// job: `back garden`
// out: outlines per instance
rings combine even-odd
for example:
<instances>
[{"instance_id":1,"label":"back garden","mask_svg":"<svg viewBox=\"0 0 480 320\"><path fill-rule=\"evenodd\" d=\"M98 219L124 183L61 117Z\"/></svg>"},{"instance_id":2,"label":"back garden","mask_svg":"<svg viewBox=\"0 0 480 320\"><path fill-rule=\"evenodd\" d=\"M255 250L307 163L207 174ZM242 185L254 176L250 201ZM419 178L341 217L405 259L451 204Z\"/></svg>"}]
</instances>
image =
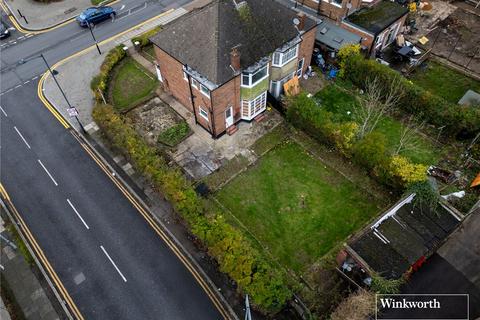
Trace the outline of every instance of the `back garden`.
<instances>
[{"instance_id":1,"label":"back garden","mask_svg":"<svg viewBox=\"0 0 480 320\"><path fill-rule=\"evenodd\" d=\"M237 156L216 172L200 181L189 182L159 147L148 140L132 116L124 113L153 93L157 84L150 75L124 56L123 50L116 48L107 56L99 76L92 81L92 88L98 104L93 111L93 116L111 145L122 151L134 165L172 204L190 230L219 264L219 269L236 282L240 292L249 294L256 308L267 314L274 314L282 310L295 291L318 318L327 317L342 298L346 289L335 270L335 257L342 243L397 200L399 195L409 190L416 191L422 201L437 201L437 196L426 181L426 170L429 165L440 164L454 152L465 147L465 143L457 139L458 135L469 136L480 130L480 113L456 105L415 86L386 68L372 61L363 60L352 48L345 49L342 60L342 80L328 85L312 97L304 93L286 100L286 121L258 140L250 149L256 156L256 162ZM184 135L185 128L175 125L156 134L161 138L177 140L177 131ZM210 187L211 194L204 199L193 190L201 181ZM102 94L108 97L108 104L103 103ZM455 168L454 158L449 158L449 164ZM388 84L395 84L399 88L391 88Z\"/></svg>"}]
</instances>

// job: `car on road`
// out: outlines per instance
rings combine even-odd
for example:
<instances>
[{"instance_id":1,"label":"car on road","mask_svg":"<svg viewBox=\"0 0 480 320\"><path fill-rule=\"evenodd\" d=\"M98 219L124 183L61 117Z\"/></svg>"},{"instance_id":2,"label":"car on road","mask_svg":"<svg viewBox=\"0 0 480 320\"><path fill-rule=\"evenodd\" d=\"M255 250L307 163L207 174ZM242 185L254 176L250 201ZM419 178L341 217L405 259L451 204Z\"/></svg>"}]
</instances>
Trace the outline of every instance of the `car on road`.
<instances>
[{"instance_id":1,"label":"car on road","mask_svg":"<svg viewBox=\"0 0 480 320\"><path fill-rule=\"evenodd\" d=\"M10 36L10 33L8 25L2 20L0 20L0 39L2 39L6 38Z\"/></svg>"},{"instance_id":2,"label":"car on road","mask_svg":"<svg viewBox=\"0 0 480 320\"><path fill-rule=\"evenodd\" d=\"M85 10L77 17L77 21L81 27L88 27L88 25L92 26L107 19L112 18L116 15L116 11L112 7L108 6L101 6L99 7L90 7Z\"/></svg>"}]
</instances>

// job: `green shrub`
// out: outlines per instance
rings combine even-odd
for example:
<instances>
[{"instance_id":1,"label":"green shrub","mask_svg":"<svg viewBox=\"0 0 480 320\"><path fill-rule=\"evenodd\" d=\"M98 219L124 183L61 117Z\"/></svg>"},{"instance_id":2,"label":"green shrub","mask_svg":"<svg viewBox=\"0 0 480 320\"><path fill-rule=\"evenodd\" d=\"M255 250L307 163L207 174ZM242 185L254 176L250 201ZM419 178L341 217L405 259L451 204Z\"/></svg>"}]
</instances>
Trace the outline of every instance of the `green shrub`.
<instances>
[{"instance_id":1,"label":"green shrub","mask_svg":"<svg viewBox=\"0 0 480 320\"><path fill-rule=\"evenodd\" d=\"M382 294L399 294L401 285L405 283L405 281L403 278L397 279L386 279L378 275L372 275L372 281L371 288L375 293Z\"/></svg>"},{"instance_id":2,"label":"green shrub","mask_svg":"<svg viewBox=\"0 0 480 320\"><path fill-rule=\"evenodd\" d=\"M258 309L265 312L275 313L281 309L292 294L286 283L285 274L271 266L240 232L225 222L221 214L207 213L203 204L190 183L180 171L168 168L163 157L157 153L156 149L147 145L145 141L137 134L130 124L126 123L114 110L112 106L99 104L94 108L92 116L113 146L121 150L135 166L138 171L150 179L155 187L160 190L190 227L192 232L205 243L210 254L218 261L221 271L226 273L238 284L240 289L251 296L253 302Z\"/></svg>"},{"instance_id":3,"label":"green shrub","mask_svg":"<svg viewBox=\"0 0 480 320\"><path fill-rule=\"evenodd\" d=\"M137 36L132 38L131 40L134 45L135 45L135 42L139 42L139 46L142 48L150 44L151 43L150 38L157 34L162 28L160 27L162 26L158 26Z\"/></svg>"},{"instance_id":4,"label":"green shrub","mask_svg":"<svg viewBox=\"0 0 480 320\"><path fill-rule=\"evenodd\" d=\"M478 132L480 129L480 109L450 103L442 98L433 94L414 84L405 78L400 77L400 81L393 81L398 77L398 73L388 67L370 59L365 59L359 54L350 54L345 56L340 63L343 69L341 73L344 79L350 81L359 88L365 89L365 84L374 78L378 78L383 85L383 92L388 92L392 83L398 84L404 93L399 100L398 107L409 113L417 116L438 127L445 126L446 132L455 135L461 132L468 133Z\"/></svg>"},{"instance_id":5,"label":"green shrub","mask_svg":"<svg viewBox=\"0 0 480 320\"><path fill-rule=\"evenodd\" d=\"M158 142L159 142L168 146L172 147L176 145L180 142L187 136L190 131L190 128L188 124L184 121L182 121L182 122L175 125L160 133L158 137Z\"/></svg>"},{"instance_id":6,"label":"green shrub","mask_svg":"<svg viewBox=\"0 0 480 320\"><path fill-rule=\"evenodd\" d=\"M108 82L110 78L110 74L114 66L118 64L126 55L123 45L118 45L109 51L102 64L100 67L100 73L94 77L91 81L90 86L93 93L96 101L100 104L103 100L101 95L106 96Z\"/></svg>"},{"instance_id":7,"label":"green shrub","mask_svg":"<svg viewBox=\"0 0 480 320\"><path fill-rule=\"evenodd\" d=\"M352 121L336 122L332 120L332 114L325 110L323 106L319 106L315 100L308 97L305 93L301 93L294 97L290 97L287 103L287 119L295 126L305 131L311 136L319 141L335 147L345 156L349 159L353 155L356 162L371 170L373 176L379 178L380 181L394 187L404 188L415 182L426 180L426 166L410 162L407 158L400 156L390 156L386 151L386 138L382 133L374 131L362 139L357 140L356 134L358 130L358 124Z\"/></svg>"}]
</instances>

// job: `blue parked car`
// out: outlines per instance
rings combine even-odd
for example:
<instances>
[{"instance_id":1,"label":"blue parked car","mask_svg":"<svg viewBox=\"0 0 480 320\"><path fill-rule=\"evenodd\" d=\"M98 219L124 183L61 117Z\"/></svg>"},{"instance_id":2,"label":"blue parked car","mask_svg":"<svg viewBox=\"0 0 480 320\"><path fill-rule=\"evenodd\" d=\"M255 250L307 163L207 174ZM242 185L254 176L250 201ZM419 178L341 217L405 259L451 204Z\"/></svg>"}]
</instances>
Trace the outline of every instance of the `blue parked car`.
<instances>
[{"instance_id":1,"label":"blue parked car","mask_svg":"<svg viewBox=\"0 0 480 320\"><path fill-rule=\"evenodd\" d=\"M103 6L99 7L92 7L88 8L81 13L76 19L81 27L88 27L88 23L92 26L98 23L108 19L113 18L116 14L115 10L111 7L107 6Z\"/></svg>"}]
</instances>

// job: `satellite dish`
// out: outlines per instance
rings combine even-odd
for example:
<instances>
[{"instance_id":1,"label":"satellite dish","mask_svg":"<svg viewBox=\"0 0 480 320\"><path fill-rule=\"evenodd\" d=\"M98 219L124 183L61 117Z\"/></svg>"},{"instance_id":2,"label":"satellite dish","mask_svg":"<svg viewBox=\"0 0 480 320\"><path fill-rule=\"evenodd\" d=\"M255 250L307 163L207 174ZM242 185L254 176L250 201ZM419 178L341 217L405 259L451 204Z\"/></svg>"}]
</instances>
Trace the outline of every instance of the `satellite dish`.
<instances>
[{"instance_id":1,"label":"satellite dish","mask_svg":"<svg viewBox=\"0 0 480 320\"><path fill-rule=\"evenodd\" d=\"M347 6L348 9L351 9L352 8L352 4L350 3L348 3Z\"/></svg>"},{"instance_id":2,"label":"satellite dish","mask_svg":"<svg viewBox=\"0 0 480 320\"><path fill-rule=\"evenodd\" d=\"M294 18L293 20L293 24L296 26L298 26L300 24L300 20L298 18Z\"/></svg>"}]
</instances>

